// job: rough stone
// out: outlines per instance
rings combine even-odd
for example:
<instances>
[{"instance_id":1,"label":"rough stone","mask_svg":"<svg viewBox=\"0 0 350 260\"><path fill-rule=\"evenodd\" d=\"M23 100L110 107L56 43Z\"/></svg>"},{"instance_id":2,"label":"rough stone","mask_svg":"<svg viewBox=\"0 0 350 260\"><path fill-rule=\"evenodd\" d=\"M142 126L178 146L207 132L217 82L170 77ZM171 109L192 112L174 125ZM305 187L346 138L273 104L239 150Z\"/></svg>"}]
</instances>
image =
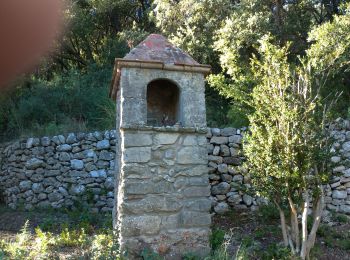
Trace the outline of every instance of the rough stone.
<instances>
[{"instance_id":1,"label":"rough stone","mask_svg":"<svg viewBox=\"0 0 350 260\"><path fill-rule=\"evenodd\" d=\"M48 198L50 202L54 202L58 201L63 198L62 194L57 191L54 192L49 194L48 193Z\"/></svg>"},{"instance_id":2,"label":"rough stone","mask_svg":"<svg viewBox=\"0 0 350 260\"><path fill-rule=\"evenodd\" d=\"M57 151L60 152L67 152L72 150L72 146L68 144L61 144L63 145L58 145L56 148Z\"/></svg>"},{"instance_id":3,"label":"rough stone","mask_svg":"<svg viewBox=\"0 0 350 260\"><path fill-rule=\"evenodd\" d=\"M30 181L21 181L19 184L19 188L22 192L25 191L29 190L31 188L32 184L32 182Z\"/></svg>"},{"instance_id":4,"label":"rough stone","mask_svg":"<svg viewBox=\"0 0 350 260\"><path fill-rule=\"evenodd\" d=\"M229 192L230 188L231 188L230 184L226 183L227 182L222 182L217 185L213 186L211 191L213 195L223 195Z\"/></svg>"},{"instance_id":5,"label":"rough stone","mask_svg":"<svg viewBox=\"0 0 350 260\"><path fill-rule=\"evenodd\" d=\"M229 211L229 207L227 203L223 202L218 203L214 208L214 211L219 214L223 214Z\"/></svg>"},{"instance_id":6,"label":"rough stone","mask_svg":"<svg viewBox=\"0 0 350 260\"><path fill-rule=\"evenodd\" d=\"M247 206L251 206L253 202L253 198L249 195L245 194L243 196L243 201Z\"/></svg>"},{"instance_id":7,"label":"rough stone","mask_svg":"<svg viewBox=\"0 0 350 260\"><path fill-rule=\"evenodd\" d=\"M228 143L228 137L217 136L213 136L210 140L210 143L216 144L221 145L219 144L224 144Z\"/></svg>"},{"instance_id":8,"label":"rough stone","mask_svg":"<svg viewBox=\"0 0 350 260\"><path fill-rule=\"evenodd\" d=\"M77 170L82 170L84 167L84 162L81 160L74 159L70 161L71 164L71 168Z\"/></svg>"},{"instance_id":9,"label":"rough stone","mask_svg":"<svg viewBox=\"0 0 350 260\"><path fill-rule=\"evenodd\" d=\"M49 146L51 142L50 138L48 137L42 137L41 140L41 144L46 147L47 146Z\"/></svg>"},{"instance_id":10,"label":"rough stone","mask_svg":"<svg viewBox=\"0 0 350 260\"><path fill-rule=\"evenodd\" d=\"M77 142L77 139L75 134L73 133L69 133L66 139L66 143L68 144L72 144Z\"/></svg>"},{"instance_id":11,"label":"rough stone","mask_svg":"<svg viewBox=\"0 0 350 260\"><path fill-rule=\"evenodd\" d=\"M151 148L149 147L132 147L130 148L126 148L124 152L124 159L126 163L139 163L146 162L150 161L151 157Z\"/></svg>"},{"instance_id":12,"label":"rough stone","mask_svg":"<svg viewBox=\"0 0 350 260\"><path fill-rule=\"evenodd\" d=\"M218 172L221 173L227 173L228 171L228 165L226 164L219 164L217 167Z\"/></svg>"},{"instance_id":13,"label":"rough stone","mask_svg":"<svg viewBox=\"0 0 350 260\"><path fill-rule=\"evenodd\" d=\"M174 133L159 133L154 136L154 144L157 145L165 145L174 144L177 140L179 136L178 134Z\"/></svg>"},{"instance_id":14,"label":"rough stone","mask_svg":"<svg viewBox=\"0 0 350 260\"><path fill-rule=\"evenodd\" d=\"M29 160L26 163L26 168L30 170L38 168L44 166L44 161L36 158L33 158Z\"/></svg>"},{"instance_id":15,"label":"rough stone","mask_svg":"<svg viewBox=\"0 0 350 260\"><path fill-rule=\"evenodd\" d=\"M229 137L229 141L230 143L234 143L241 144L242 142L242 136L240 135L233 135Z\"/></svg>"},{"instance_id":16,"label":"rough stone","mask_svg":"<svg viewBox=\"0 0 350 260\"><path fill-rule=\"evenodd\" d=\"M101 150L110 148L110 145L109 140L100 140L102 141L98 141L96 145L97 150Z\"/></svg>"},{"instance_id":17,"label":"rough stone","mask_svg":"<svg viewBox=\"0 0 350 260\"><path fill-rule=\"evenodd\" d=\"M335 199L343 199L347 198L347 193L346 191L334 190L332 193L332 198Z\"/></svg>"},{"instance_id":18,"label":"rough stone","mask_svg":"<svg viewBox=\"0 0 350 260\"><path fill-rule=\"evenodd\" d=\"M124 142L126 145L126 147L137 147L148 146L152 145L152 137L150 134L134 133L126 133L124 136Z\"/></svg>"}]
</instances>

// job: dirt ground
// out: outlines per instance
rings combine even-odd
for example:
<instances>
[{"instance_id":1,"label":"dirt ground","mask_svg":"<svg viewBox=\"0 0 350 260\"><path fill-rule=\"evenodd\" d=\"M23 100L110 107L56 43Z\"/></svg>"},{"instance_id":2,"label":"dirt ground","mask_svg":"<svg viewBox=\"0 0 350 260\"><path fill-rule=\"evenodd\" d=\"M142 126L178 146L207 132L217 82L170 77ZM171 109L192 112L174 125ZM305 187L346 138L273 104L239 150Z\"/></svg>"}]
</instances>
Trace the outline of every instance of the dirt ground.
<instances>
[{"instance_id":1,"label":"dirt ground","mask_svg":"<svg viewBox=\"0 0 350 260\"><path fill-rule=\"evenodd\" d=\"M238 248L242 245L242 241L249 239L253 245L253 248L255 243L259 246L257 251L262 251L266 250L273 244L281 243L282 235L280 230L279 221L277 218L268 220L261 218L258 213L253 213L245 211L235 211L223 216L216 215L213 219L213 228L221 229L224 230L231 235L228 249L231 255L234 255ZM350 248L345 249L338 246L337 239L346 237L350 239L350 222L346 223L338 223L331 227L332 231L332 236L330 237L317 236L315 248L312 253L312 259L327 260L345 260L350 259ZM260 252L252 253L249 259L261 259Z\"/></svg>"},{"instance_id":2,"label":"dirt ground","mask_svg":"<svg viewBox=\"0 0 350 260\"><path fill-rule=\"evenodd\" d=\"M249 243L252 248L256 250L250 254L249 259L261 259L261 251L266 251L272 244L278 244L281 240L281 232L279 226L279 222L278 218L263 219L258 213L253 213L245 211L235 211L223 216L215 215L213 218L213 230L217 229L225 231L225 238L228 250L233 259L242 243ZM29 229L34 231L35 227L44 223L49 216L51 222L56 223L60 223L69 221L69 216L63 213L42 211L38 212L32 212L16 211L10 210L4 207L0 207L0 240L5 239L13 239L21 230L28 219L29 221ZM316 245L312 255L312 259L329 260L350 260L350 248L345 248L338 245L337 239L346 237L350 237L350 222L346 223L339 223L332 227L332 237L328 236L329 230L325 229L323 236L318 235ZM67 259L70 255L74 255L78 252L71 248L72 252L66 251L61 255L60 259Z\"/></svg>"}]
</instances>

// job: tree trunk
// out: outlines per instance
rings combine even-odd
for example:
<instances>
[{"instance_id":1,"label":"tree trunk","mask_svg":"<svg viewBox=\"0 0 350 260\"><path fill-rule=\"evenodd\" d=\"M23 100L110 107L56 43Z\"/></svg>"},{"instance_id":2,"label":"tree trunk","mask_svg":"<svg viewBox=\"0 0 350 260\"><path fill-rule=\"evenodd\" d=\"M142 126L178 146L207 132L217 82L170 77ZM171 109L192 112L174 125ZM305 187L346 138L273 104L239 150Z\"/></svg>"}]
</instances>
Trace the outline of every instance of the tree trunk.
<instances>
[{"instance_id":1,"label":"tree trunk","mask_svg":"<svg viewBox=\"0 0 350 260\"><path fill-rule=\"evenodd\" d=\"M321 191L319 197L317 198L316 209L315 207L314 212L313 225L311 231L310 231L306 246L306 256L308 260L309 258L309 254L315 243L317 231L319 227L321 220L324 204L324 198L323 189L321 185L319 187Z\"/></svg>"},{"instance_id":2,"label":"tree trunk","mask_svg":"<svg viewBox=\"0 0 350 260\"><path fill-rule=\"evenodd\" d=\"M300 254L301 259L303 259L304 260L306 258L307 250L308 233L307 228L307 221L309 205L309 196L308 191L305 191L305 198L303 211L302 216L302 242Z\"/></svg>"},{"instance_id":3,"label":"tree trunk","mask_svg":"<svg viewBox=\"0 0 350 260\"><path fill-rule=\"evenodd\" d=\"M285 248L286 246L287 248L289 244L287 232L287 227L286 222L285 215L282 209L277 202L274 202L277 207L279 211L281 224L282 234Z\"/></svg>"},{"instance_id":4,"label":"tree trunk","mask_svg":"<svg viewBox=\"0 0 350 260\"><path fill-rule=\"evenodd\" d=\"M295 252L298 253L300 252L300 236L298 220L297 215L297 210L294 203L289 195L288 200L290 205L291 213L291 223L292 237L295 244Z\"/></svg>"}]
</instances>

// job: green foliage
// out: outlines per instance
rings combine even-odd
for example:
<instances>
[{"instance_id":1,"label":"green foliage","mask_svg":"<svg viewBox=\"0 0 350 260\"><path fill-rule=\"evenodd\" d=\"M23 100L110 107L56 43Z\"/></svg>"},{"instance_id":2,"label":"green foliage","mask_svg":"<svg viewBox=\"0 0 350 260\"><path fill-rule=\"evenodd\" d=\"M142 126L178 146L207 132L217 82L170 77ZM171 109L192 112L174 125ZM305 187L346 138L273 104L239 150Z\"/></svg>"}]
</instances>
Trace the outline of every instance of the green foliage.
<instances>
[{"instance_id":1,"label":"green foliage","mask_svg":"<svg viewBox=\"0 0 350 260\"><path fill-rule=\"evenodd\" d=\"M33 80L29 82L31 87L19 91L16 96L12 96L13 102L2 105L2 109L9 112L4 117L8 125L2 126L7 135L35 135L64 133L70 131L85 131L88 129L110 129L115 127L115 104L108 96L108 92L111 75L111 69L95 66L91 66L87 73L82 74L76 71L72 71L64 77L57 76L55 80L48 81L38 80Z\"/></svg>"},{"instance_id":2,"label":"green foliage","mask_svg":"<svg viewBox=\"0 0 350 260\"><path fill-rule=\"evenodd\" d=\"M84 246L87 242L87 236L84 229L76 230L70 230L66 227L67 228L64 228L58 236L56 240L56 244L59 246L72 247L80 246Z\"/></svg>"},{"instance_id":3,"label":"green foliage","mask_svg":"<svg viewBox=\"0 0 350 260\"><path fill-rule=\"evenodd\" d=\"M262 259L265 260L276 259L283 260L287 260L291 259L291 253L289 249L285 247L283 247L275 243L271 244L267 247L267 248L262 254Z\"/></svg>"},{"instance_id":4,"label":"green foliage","mask_svg":"<svg viewBox=\"0 0 350 260\"><path fill-rule=\"evenodd\" d=\"M141 256L143 260L163 260L164 258L159 255L159 254L148 248L144 248L141 253Z\"/></svg>"},{"instance_id":5,"label":"green foliage","mask_svg":"<svg viewBox=\"0 0 350 260\"><path fill-rule=\"evenodd\" d=\"M114 232L108 232L106 235L106 233L95 235L95 236L91 244L90 255L90 259L99 260L113 260L120 259L119 256L120 251L119 250L119 245L115 242L119 240L118 239Z\"/></svg>"},{"instance_id":6,"label":"green foliage","mask_svg":"<svg viewBox=\"0 0 350 260\"><path fill-rule=\"evenodd\" d=\"M279 214L278 210L274 204L270 203L266 205L260 205L258 211L259 216L261 216L261 217L265 222L268 221L279 219Z\"/></svg>"},{"instance_id":7,"label":"green foliage","mask_svg":"<svg viewBox=\"0 0 350 260\"><path fill-rule=\"evenodd\" d=\"M335 213L332 217L334 220L340 223L348 223L349 221L349 219L347 215L343 214L339 214Z\"/></svg>"},{"instance_id":8,"label":"green foliage","mask_svg":"<svg viewBox=\"0 0 350 260\"><path fill-rule=\"evenodd\" d=\"M319 236L322 238L327 246L332 248L337 247L346 250L350 250L350 234L349 230L346 230L338 231L330 226L323 224L325 225L321 225L318 231Z\"/></svg>"},{"instance_id":9,"label":"green foliage","mask_svg":"<svg viewBox=\"0 0 350 260\"><path fill-rule=\"evenodd\" d=\"M332 90L344 91L344 94L337 104L335 115L340 116L346 116L350 97L348 88L350 77L349 71L340 71L337 66L349 58L349 41L348 8L344 3L348 3L348 0L329 3L324 1L296 1L244 0L230 6L230 14L215 33L216 40L213 46L218 53L223 71L216 75L212 75L208 78L210 85L226 97L231 99L240 110L248 113L252 112L247 104L250 100L253 89L258 83L251 66L251 59L255 56L259 56L259 41L266 35L271 35L271 43L280 47L290 45L287 60L296 65L300 65L300 57L307 55L314 58L313 65L325 68L336 55L338 62L333 66L337 72L328 79L320 93L322 97L327 97ZM344 59L339 59L340 55Z\"/></svg>"},{"instance_id":10,"label":"green foliage","mask_svg":"<svg viewBox=\"0 0 350 260\"><path fill-rule=\"evenodd\" d=\"M209 240L211 248L215 251L216 250L220 248L220 247L223 243L225 239L225 232L223 230L219 229L213 229Z\"/></svg>"},{"instance_id":11,"label":"green foliage","mask_svg":"<svg viewBox=\"0 0 350 260\"><path fill-rule=\"evenodd\" d=\"M35 227L35 234L31 234L29 230L29 225L28 220L19 234L17 234L14 240L0 240L0 259L58 259L60 254L68 248L78 249L78 253L77 257L84 259L105 260L119 259L119 245L117 244L118 238L111 226L108 226L101 223L100 224L98 229L94 230L95 232L90 235L86 233L84 228L79 227L72 219L68 219L68 221L51 228L50 232L44 231L39 227ZM103 215L99 217L99 222L106 222ZM57 214L52 213L51 219Z\"/></svg>"}]
</instances>

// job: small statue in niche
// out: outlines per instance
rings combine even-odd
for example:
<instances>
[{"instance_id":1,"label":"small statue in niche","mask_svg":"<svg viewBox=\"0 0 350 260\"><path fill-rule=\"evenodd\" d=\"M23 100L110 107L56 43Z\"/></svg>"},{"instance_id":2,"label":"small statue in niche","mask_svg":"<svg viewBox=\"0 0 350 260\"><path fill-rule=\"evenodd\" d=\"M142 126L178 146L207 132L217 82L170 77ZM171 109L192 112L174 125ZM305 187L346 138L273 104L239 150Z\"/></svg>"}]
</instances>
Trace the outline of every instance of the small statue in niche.
<instances>
[{"instance_id":1,"label":"small statue in niche","mask_svg":"<svg viewBox=\"0 0 350 260\"><path fill-rule=\"evenodd\" d=\"M175 125L176 121L177 120L172 119L169 119L169 116L165 114L164 113L161 121L162 126L171 126Z\"/></svg>"}]
</instances>

